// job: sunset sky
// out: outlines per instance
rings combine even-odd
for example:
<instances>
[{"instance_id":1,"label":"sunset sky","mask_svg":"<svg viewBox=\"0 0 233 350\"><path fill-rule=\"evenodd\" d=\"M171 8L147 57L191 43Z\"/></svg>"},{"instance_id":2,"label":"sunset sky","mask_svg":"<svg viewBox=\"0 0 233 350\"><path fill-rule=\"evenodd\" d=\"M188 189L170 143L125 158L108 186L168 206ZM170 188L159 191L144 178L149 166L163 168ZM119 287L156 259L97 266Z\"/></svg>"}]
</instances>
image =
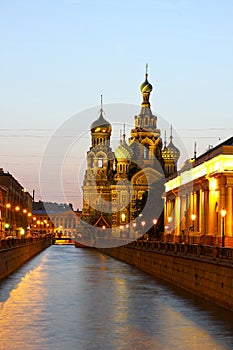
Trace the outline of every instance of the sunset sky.
<instances>
[{"instance_id":1,"label":"sunset sky","mask_svg":"<svg viewBox=\"0 0 233 350\"><path fill-rule=\"evenodd\" d=\"M134 115L140 111L141 96L139 86L144 79L145 63L149 63L149 80L154 89L151 95L151 106L154 113L158 115L158 127L163 138L166 128L168 136L171 123L174 129L174 143L183 149L183 162L188 154L192 155L194 142L197 142L197 151L200 155L210 145L214 145L233 135L233 0L150 0L146 1L62 0L10 0L0 2L0 29L1 51L0 59L1 95L0 167L9 172L31 193L35 190L37 199L72 202L75 208L81 208L81 188L86 152L90 145L89 126L98 116L100 94L104 95L105 116L113 125L113 148L117 145L120 129L125 121L128 136L134 121ZM55 169L63 180L64 198L57 192L53 178L46 178L44 169L50 171L58 158L62 166ZM47 184L43 188L41 195L41 181ZM41 173L41 160L43 168Z\"/></svg>"}]
</instances>

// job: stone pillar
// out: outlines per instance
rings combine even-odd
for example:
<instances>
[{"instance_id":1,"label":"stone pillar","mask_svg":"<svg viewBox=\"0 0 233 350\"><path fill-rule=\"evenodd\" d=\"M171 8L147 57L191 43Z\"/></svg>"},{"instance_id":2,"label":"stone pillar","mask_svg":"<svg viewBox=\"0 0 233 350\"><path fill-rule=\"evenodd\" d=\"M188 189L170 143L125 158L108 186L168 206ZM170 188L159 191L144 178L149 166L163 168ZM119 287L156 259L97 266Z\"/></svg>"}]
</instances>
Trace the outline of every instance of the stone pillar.
<instances>
[{"instance_id":1,"label":"stone pillar","mask_svg":"<svg viewBox=\"0 0 233 350\"><path fill-rule=\"evenodd\" d=\"M204 193L204 214L203 218L204 224L204 233L206 236L209 232L209 190L205 190Z\"/></svg>"},{"instance_id":2,"label":"stone pillar","mask_svg":"<svg viewBox=\"0 0 233 350\"><path fill-rule=\"evenodd\" d=\"M202 189L200 189L199 194L199 217L197 218L198 222L199 232L201 235L202 231L202 218L203 214L202 199Z\"/></svg>"}]
</instances>

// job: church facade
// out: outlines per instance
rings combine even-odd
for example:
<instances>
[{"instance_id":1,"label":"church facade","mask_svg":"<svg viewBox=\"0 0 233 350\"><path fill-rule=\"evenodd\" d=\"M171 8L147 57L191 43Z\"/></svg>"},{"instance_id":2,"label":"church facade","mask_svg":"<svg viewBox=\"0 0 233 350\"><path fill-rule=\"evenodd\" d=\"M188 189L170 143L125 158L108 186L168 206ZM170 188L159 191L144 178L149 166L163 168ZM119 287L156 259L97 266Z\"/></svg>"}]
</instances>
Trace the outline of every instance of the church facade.
<instances>
[{"instance_id":1,"label":"church facade","mask_svg":"<svg viewBox=\"0 0 233 350\"><path fill-rule=\"evenodd\" d=\"M177 173L177 163L180 153L173 143L171 130L170 144L162 143L161 133L157 126L157 116L152 113L149 99L153 88L148 79L148 74L146 69L145 79L140 88L142 95L141 111L134 118L134 125L127 142L125 129L118 146L113 152L111 145L112 126L104 117L102 99L99 118L93 122L90 129L91 135L91 146L87 153L87 166L83 183L83 206L81 219L85 233L90 232L93 227L98 228L101 235L108 233L108 236L119 237L130 237L140 232L144 233L156 225L158 230L163 227L163 196L165 179L169 176Z\"/></svg>"}]
</instances>

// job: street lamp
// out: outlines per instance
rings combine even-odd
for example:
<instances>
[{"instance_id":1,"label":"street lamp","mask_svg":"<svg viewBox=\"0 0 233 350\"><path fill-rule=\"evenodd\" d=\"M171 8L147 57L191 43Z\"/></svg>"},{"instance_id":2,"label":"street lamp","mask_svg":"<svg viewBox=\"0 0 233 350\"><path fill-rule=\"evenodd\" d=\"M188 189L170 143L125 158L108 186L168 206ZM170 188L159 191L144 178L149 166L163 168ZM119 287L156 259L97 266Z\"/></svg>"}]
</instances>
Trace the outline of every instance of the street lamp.
<instances>
[{"instance_id":1,"label":"street lamp","mask_svg":"<svg viewBox=\"0 0 233 350\"><path fill-rule=\"evenodd\" d=\"M194 233L194 222L196 218L196 216L193 212L193 214L191 214L192 226L192 230Z\"/></svg>"},{"instance_id":2,"label":"street lamp","mask_svg":"<svg viewBox=\"0 0 233 350\"><path fill-rule=\"evenodd\" d=\"M226 213L227 213L225 209L224 208L221 210L222 222L222 247L226 246L225 245L225 219Z\"/></svg>"},{"instance_id":3,"label":"street lamp","mask_svg":"<svg viewBox=\"0 0 233 350\"><path fill-rule=\"evenodd\" d=\"M158 220L155 218L153 220L153 232L154 238L156 238L157 240L156 233L156 225Z\"/></svg>"}]
</instances>

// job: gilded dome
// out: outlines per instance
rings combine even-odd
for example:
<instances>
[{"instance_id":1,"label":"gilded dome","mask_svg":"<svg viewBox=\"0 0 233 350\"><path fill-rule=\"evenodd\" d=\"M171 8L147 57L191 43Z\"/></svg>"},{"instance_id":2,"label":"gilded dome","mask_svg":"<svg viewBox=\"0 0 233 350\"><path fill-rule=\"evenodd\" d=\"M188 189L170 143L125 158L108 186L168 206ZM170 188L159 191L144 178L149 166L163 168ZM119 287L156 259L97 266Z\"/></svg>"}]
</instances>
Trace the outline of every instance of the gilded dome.
<instances>
[{"instance_id":1,"label":"gilded dome","mask_svg":"<svg viewBox=\"0 0 233 350\"><path fill-rule=\"evenodd\" d=\"M99 117L99 118L91 124L91 133L111 133L112 129L111 125L108 121L104 119L102 112L102 110Z\"/></svg>"},{"instance_id":2,"label":"gilded dome","mask_svg":"<svg viewBox=\"0 0 233 350\"><path fill-rule=\"evenodd\" d=\"M167 146L165 146L162 151L162 157L164 160L171 159L172 158L171 153L168 149Z\"/></svg>"},{"instance_id":3,"label":"gilded dome","mask_svg":"<svg viewBox=\"0 0 233 350\"><path fill-rule=\"evenodd\" d=\"M151 92L153 88L151 84L148 82L147 77L147 73L146 76L145 80L140 86L140 91L143 93L149 93Z\"/></svg>"},{"instance_id":4,"label":"gilded dome","mask_svg":"<svg viewBox=\"0 0 233 350\"><path fill-rule=\"evenodd\" d=\"M115 152L115 156L117 159L121 159L128 160L132 159L133 155L133 150L129 147L125 141L122 141L120 145L116 148Z\"/></svg>"},{"instance_id":5,"label":"gilded dome","mask_svg":"<svg viewBox=\"0 0 233 350\"><path fill-rule=\"evenodd\" d=\"M173 141L170 141L169 146L168 144L167 149L170 154L171 158L172 158L176 161L178 160L180 156L180 152L178 148L171 142Z\"/></svg>"}]
</instances>

